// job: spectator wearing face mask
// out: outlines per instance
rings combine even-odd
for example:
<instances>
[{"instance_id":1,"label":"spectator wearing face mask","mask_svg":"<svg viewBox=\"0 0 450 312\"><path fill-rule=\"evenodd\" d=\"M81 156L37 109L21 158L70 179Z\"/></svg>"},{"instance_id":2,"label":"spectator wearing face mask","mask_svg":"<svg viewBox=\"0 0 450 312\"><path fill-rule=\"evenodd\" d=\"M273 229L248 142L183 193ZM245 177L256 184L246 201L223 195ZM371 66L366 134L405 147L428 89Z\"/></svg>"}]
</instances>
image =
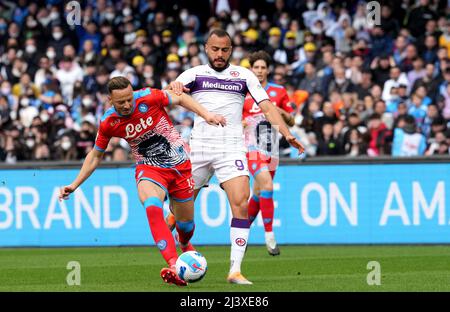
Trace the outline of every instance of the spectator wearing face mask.
<instances>
[{"instance_id":1,"label":"spectator wearing face mask","mask_svg":"<svg viewBox=\"0 0 450 312\"><path fill-rule=\"evenodd\" d=\"M55 149L55 159L66 161L72 161L77 159L77 149L74 143L75 141L73 137L69 134L64 134L57 142L56 140Z\"/></svg>"},{"instance_id":2,"label":"spectator wearing face mask","mask_svg":"<svg viewBox=\"0 0 450 312\"><path fill-rule=\"evenodd\" d=\"M28 64L27 73L28 73L33 77L34 77L36 72L39 68L39 61L41 54L38 50L36 40L33 38L28 38L25 42L25 50L23 56L24 61Z\"/></svg>"},{"instance_id":3,"label":"spectator wearing face mask","mask_svg":"<svg viewBox=\"0 0 450 312\"><path fill-rule=\"evenodd\" d=\"M346 139L344 141L343 151L344 155L351 156L356 156L365 155L367 150L367 148L363 139L363 137L360 131L359 132L357 128L352 128L348 130L348 135Z\"/></svg>"},{"instance_id":4,"label":"spectator wearing face mask","mask_svg":"<svg viewBox=\"0 0 450 312\"><path fill-rule=\"evenodd\" d=\"M1 70L3 71L2 75L4 79L9 81L13 85L19 82L22 75L26 73L28 68L28 65L22 58L14 56L14 57L11 61L11 63L6 66ZM10 50L11 52L16 50Z\"/></svg>"},{"instance_id":5,"label":"spectator wearing face mask","mask_svg":"<svg viewBox=\"0 0 450 312\"><path fill-rule=\"evenodd\" d=\"M25 135L25 144L24 151L25 159L32 160L33 160L34 151L36 144L35 138L33 134L30 132Z\"/></svg>"},{"instance_id":6,"label":"spectator wearing face mask","mask_svg":"<svg viewBox=\"0 0 450 312\"><path fill-rule=\"evenodd\" d=\"M71 44L71 42L69 38L64 34L68 32L63 31L63 27L58 24L55 24L52 28L51 34L52 38L49 42L49 46L53 48L54 52L54 55L55 63L59 61L59 60L63 55L64 46ZM49 55L47 54L49 58L52 58L53 54Z\"/></svg>"},{"instance_id":7,"label":"spectator wearing face mask","mask_svg":"<svg viewBox=\"0 0 450 312\"><path fill-rule=\"evenodd\" d=\"M81 125L81 128L79 132L76 137L77 159L84 159L91 149L94 144L96 131L95 126L95 119L92 115L89 117L85 117Z\"/></svg>"},{"instance_id":8,"label":"spectator wearing face mask","mask_svg":"<svg viewBox=\"0 0 450 312\"><path fill-rule=\"evenodd\" d=\"M339 66L334 69L334 79L329 83L328 90L328 95L331 95L332 92L337 92L341 94L348 92L353 92L354 90L354 86L352 82L348 79L345 76L345 70L343 67Z\"/></svg>"},{"instance_id":9,"label":"spectator wearing face mask","mask_svg":"<svg viewBox=\"0 0 450 312\"><path fill-rule=\"evenodd\" d=\"M9 81L5 80L0 85L0 95L5 97L7 101L9 108L12 109L14 108L17 102L17 98L12 94L12 90L11 85Z\"/></svg>"},{"instance_id":10,"label":"spectator wearing face mask","mask_svg":"<svg viewBox=\"0 0 450 312\"><path fill-rule=\"evenodd\" d=\"M144 86L150 86L154 88L161 88L161 80L160 76L156 73L154 67L150 64L146 63L143 68L143 72L142 73L138 73L138 77L141 85Z\"/></svg>"}]
</instances>

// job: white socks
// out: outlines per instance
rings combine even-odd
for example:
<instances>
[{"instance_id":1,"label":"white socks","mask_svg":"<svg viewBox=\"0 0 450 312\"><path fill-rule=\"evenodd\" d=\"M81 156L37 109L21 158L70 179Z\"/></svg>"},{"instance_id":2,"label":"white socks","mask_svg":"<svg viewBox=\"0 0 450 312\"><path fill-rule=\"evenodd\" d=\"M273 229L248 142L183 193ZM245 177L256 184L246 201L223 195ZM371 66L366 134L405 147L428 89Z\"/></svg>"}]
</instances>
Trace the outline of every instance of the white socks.
<instances>
[{"instance_id":1,"label":"white socks","mask_svg":"<svg viewBox=\"0 0 450 312\"><path fill-rule=\"evenodd\" d=\"M241 272L241 264L244 256L248 241L249 233L249 221L246 219L241 219L233 218L231 224L230 232L231 248L230 260L231 264L230 267L230 274L236 272Z\"/></svg>"},{"instance_id":2,"label":"white socks","mask_svg":"<svg viewBox=\"0 0 450 312\"><path fill-rule=\"evenodd\" d=\"M273 249L276 247L276 243L275 238L273 230L272 232L265 232L265 241L267 246Z\"/></svg>"}]
</instances>

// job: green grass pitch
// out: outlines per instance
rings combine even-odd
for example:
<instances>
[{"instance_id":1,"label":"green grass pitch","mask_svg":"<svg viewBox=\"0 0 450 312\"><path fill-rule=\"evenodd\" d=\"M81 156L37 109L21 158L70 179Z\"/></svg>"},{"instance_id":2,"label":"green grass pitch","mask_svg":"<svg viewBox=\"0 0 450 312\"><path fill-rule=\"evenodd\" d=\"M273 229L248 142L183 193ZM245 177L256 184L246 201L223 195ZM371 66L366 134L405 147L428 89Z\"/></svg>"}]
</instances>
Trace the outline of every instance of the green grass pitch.
<instances>
[{"instance_id":1,"label":"green grass pitch","mask_svg":"<svg viewBox=\"0 0 450 312\"><path fill-rule=\"evenodd\" d=\"M229 265L229 246L198 246L197 248L208 260L208 272L203 280L185 287L164 284L158 273L165 263L155 247L113 247L91 248L6 248L0 249L0 291L185 291L189 292L208 291L233 292L240 291L413 291L450 291L450 246L406 246L281 246L281 255L277 257L269 256L264 246L249 246L243 265L243 272L255 285L229 285L225 280ZM81 286L67 286L66 277L70 271L66 268L68 261L79 261L81 268ZM368 286L367 275L370 271L367 267L368 261L379 261L381 268L381 285Z\"/></svg>"}]
</instances>

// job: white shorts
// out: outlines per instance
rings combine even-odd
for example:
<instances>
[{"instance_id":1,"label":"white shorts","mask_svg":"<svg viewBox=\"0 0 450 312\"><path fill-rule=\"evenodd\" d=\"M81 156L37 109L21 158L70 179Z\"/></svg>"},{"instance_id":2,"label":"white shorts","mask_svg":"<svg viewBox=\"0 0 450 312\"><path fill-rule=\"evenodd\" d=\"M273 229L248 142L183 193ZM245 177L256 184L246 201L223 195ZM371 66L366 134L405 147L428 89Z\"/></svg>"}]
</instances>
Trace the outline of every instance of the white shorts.
<instances>
[{"instance_id":1,"label":"white shorts","mask_svg":"<svg viewBox=\"0 0 450 312\"><path fill-rule=\"evenodd\" d=\"M220 184L221 184L233 178L240 176L249 176L247 160L245 152L233 152L227 153L219 152L215 153L211 151L207 153L191 154L192 174L195 184L195 189L199 189L207 185L211 177L215 174Z\"/></svg>"}]
</instances>

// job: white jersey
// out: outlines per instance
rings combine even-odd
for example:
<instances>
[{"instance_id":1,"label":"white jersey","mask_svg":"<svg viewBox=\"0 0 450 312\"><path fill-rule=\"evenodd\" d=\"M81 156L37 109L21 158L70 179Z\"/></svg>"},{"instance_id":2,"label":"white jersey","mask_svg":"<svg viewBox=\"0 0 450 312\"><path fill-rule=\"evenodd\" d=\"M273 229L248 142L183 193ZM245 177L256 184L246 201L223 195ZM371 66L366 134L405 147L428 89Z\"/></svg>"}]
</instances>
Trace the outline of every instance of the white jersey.
<instances>
[{"instance_id":1,"label":"white jersey","mask_svg":"<svg viewBox=\"0 0 450 312\"><path fill-rule=\"evenodd\" d=\"M227 68L220 72L214 70L208 65L200 65L187 70L180 75L176 80L183 83L189 89L192 97L209 111L224 116L227 122L225 127L218 126L218 127L207 124L205 120L199 116L195 117L190 143L193 150L199 148L212 148L216 151L232 152L233 151L245 151L245 147L243 139L242 113L243 109L244 99L248 92L258 104L264 100L269 100L269 97L257 78L251 71L243 67L230 64Z\"/></svg>"}]
</instances>

